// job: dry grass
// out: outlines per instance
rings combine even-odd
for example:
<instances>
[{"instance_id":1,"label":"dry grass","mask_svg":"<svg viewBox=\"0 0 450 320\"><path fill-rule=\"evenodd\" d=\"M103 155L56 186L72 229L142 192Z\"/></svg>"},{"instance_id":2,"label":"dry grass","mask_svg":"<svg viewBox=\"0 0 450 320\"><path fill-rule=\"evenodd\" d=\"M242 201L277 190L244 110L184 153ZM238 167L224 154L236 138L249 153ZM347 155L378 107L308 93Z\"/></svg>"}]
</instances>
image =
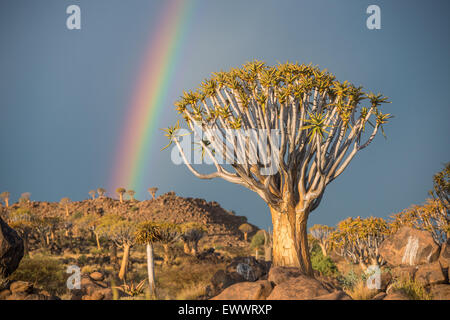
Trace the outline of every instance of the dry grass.
<instances>
[{"instance_id":1,"label":"dry grass","mask_svg":"<svg viewBox=\"0 0 450 320\"><path fill-rule=\"evenodd\" d=\"M185 287L185 288L180 291L179 292L176 297L176 300L195 300L204 295L207 283L197 283L197 284L190 286Z\"/></svg>"},{"instance_id":2,"label":"dry grass","mask_svg":"<svg viewBox=\"0 0 450 320\"><path fill-rule=\"evenodd\" d=\"M392 290L395 290L400 291L407 295L411 300L432 300L432 296L431 294L427 292L423 285L422 285L416 281L411 279L397 279L392 285Z\"/></svg>"},{"instance_id":3,"label":"dry grass","mask_svg":"<svg viewBox=\"0 0 450 320\"><path fill-rule=\"evenodd\" d=\"M366 284L366 282L361 280L351 288L346 290L345 290L347 294L351 296L353 300L371 300L378 292L378 290L374 289L369 289Z\"/></svg>"}]
</instances>

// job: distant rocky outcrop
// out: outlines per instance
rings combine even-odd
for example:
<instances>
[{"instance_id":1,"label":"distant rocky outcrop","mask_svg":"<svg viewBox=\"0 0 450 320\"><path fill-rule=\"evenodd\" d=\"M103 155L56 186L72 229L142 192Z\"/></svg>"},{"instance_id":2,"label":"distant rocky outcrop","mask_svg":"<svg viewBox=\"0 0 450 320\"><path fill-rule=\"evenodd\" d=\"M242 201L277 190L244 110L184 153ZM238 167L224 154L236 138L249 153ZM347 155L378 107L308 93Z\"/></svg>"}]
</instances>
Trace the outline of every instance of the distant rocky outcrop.
<instances>
[{"instance_id":1,"label":"distant rocky outcrop","mask_svg":"<svg viewBox=\"0 0 450 320\"><path fill-rule=\"evenodd\" d=\"M16 270L24 254L24 246L22 238L18 234L15 230L9 227L0 216L0 277L7 277Z\"/></svg>"}]
</instances>

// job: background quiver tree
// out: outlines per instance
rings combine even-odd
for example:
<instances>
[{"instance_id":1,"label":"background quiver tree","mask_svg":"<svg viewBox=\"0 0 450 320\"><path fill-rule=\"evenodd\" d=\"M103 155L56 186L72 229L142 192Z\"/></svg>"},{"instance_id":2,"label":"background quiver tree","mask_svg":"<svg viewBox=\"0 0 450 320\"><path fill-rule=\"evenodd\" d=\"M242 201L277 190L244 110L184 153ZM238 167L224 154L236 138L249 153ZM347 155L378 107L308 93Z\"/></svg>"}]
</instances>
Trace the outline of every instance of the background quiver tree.
<instances>
[{"instance_id":1,"label":"background quiver tree","mask_svg":"<svg viewBox=\"0 0 450 320\"><path fill-rule=\"evenodd\" d=\"M96 191L94 190L90 190L89 193L90 197L91 195L92 200L94 200L96 195Z\"/></svg>"},{"instance_id":2,"label":"background quiver tree","mask_svg":"<svg viewBox=\"0 0 450 320\"><path fill-rule=\"evenodd\" d=\"M444 243L450 239L450 204L449 200L450 196L450 162L446 164L444 169L433 176L433 188L429 193L431 198L426 199L425 203L421 205L413 205L399 213L391 215L391 231L396 232L401 226L409 226L420 230L429 231L432 235L435 241L440 244Z\"/></svg>"},{"instance_id":3,"label":"background quiver tree","mask_svg":"<svg viewBox=\"0 0 450 320\"><path fill-rule=\"evenodd\" d=\"M198 253L198 243L203 237L206 233L206 230L201 224L193 222L189 222L181 225L181 233L180 237L183 242L184 246L184 252L187 254L191 254L195 257Z\"/></svg>"},{"instance_id":4,"label":"background quiver tree","mask_svg":"<svg viewBox=\"0 0 450 320\"><path fill-rule=\"evenodd\" d=\"M365 93L362 88L345 81L340 83L331 73L314 66L287 62L273 67L259 61L252 61L237 69L233 68L228 72L214 73L212 77L204 81L198 90L185 92L175 106L202 148L202 154L210 158L215 169L212 173L201 173L192 166L180 142L180 124L165 129L169 142L166 148L175 143L187 168L197 177L203 179L221 178L230 182L241 185L257 193L270 207L273 225L273 265L278 266L290 266L297 267L310 276L314 276L308 247L307 224L309 214L319 206L327 185L342 174L356 154L372 142L379 130L384 134L383 127L392 116L381 112L380 105L389 101L380 94ZM257 130L267 144L261 149L258 141L249 140L247 133L252 130ZM231 130L237 139L227 143L224 139ZM250 143L248 148L237 148L237 141ZM264 171L270 163L275 164L276 172ZM221 157L237 154L227 158L227 165L222 165ZM271 138L274 129L278 134L276 138ZM369 102L363 105L365 98Z\"/></svg>"},{"instance_id":5,"label":"background quiver tree","mask_svg":"<svg viewBox=\"0 0 450 320\"><path fill-rule=\"evenodd\" d=\"M91 214L92 215L87 215L77 220L77 223L80 228L87 231L90 235L92 235L95 240L96 245L98 250L102 249L100 240L102 236L105 232L105 228L102 226L103 221L99 216Z\"/></svg>"},{"instance_id":6,"label":"background quiver tree","mask_svg":"<svg viewBox=\"0 0 450 320\"><path fill-rule=\"evenodd\" d=\"M123 195L125 194L126 190L125 188L121 187L120 187L116 189L116 193L119 195L119 199L120 203L123 203Z\"/></svg>"},{"instance_id":7,"label":"background quiver tree","mask_svg":"<svg viewBox=\"0 0 450 320\"><path fill-rule=\"evenodd\" d=\"M97 192L100 198L103 198L105 196L106 192L106 191L105 189L100 187L101 188L97 188Z\"/></svg>"},{"instance_id":8,"label":"background quiver tree","mask_svg":"<svg viewBox=\"0 0 450 320\"><path fill-rule=\"evenodd\" d=\"M380 266L384 264L384 260L379 253L379 247L385 238L390 232L388 223L384 219L375 217L369 217L364 219L360 217L354 218L350 217L338 223L336 230L331 234L330 239L333 248L338 255L342 256L354 264L359 264L362 270L366 271L369 265L373 265Z\"/></svg>"},{"instance_id":9,"label":"background quiver tree","mask_svg":"<svg viewBox=\"0 0 450 320\"><path fill-rule=\"evenodd\" d=\"M65 214L67 218L69 215L69 205L71 201L70 198L66 197L65 197L61 199L60 202L61 207L65 210Z\"/></svg>"},{"instance_id":10,"label":"background quiver tree","mask_svg":"<svg viewBox=\"0 0 450 320\"><path fill-rule=\"evenodd\" d=\"M318 241L318 245L319 245L322 251L323 256L325 257L328 255L329 243L330 245L329 240L330 236L334 230L334 228L329 226L317 224L310 228L310 233L312 237Z\"/></svg>"},{"instance_id":11,"label":"background quiver tree","mask_svg":"<svg viewBox=\"0 0 450 320\"><path fill-rule=\"evenodd\" d=\"M135 239L137 243L146 245L147 259L147 267L148 277L149 283L150 293L153 297L157 297L156 292L155 272L154 261L154 252L153 243L161 241L160 225L156 223L147 221L148 222L143 222L138 225L137 230L135 235Z\"/></svg>"},{"instance_id":12,"label":"background quiver tree","mask_svg":"<svg viewBox=\"0 0 450 320\"><path fill-rule=\"evenodd\" d=\"M244 240L247 241L248 237L248 233L251 233L253 231L253 227L249 224L247 223L245 223L239 226L239 230L244 234Z\"/></svg>"},{"instance_id":13,"label":"background quiver tree","mask_svg":"<svg viewBox=\"0 0 450 320\"><path fill-rule=\"evenodd\" d=\"M14 229L19 233L23 240L24 246L24 255L28 254L29 250L29 238L35 227L37 222L37 217L33 214L27 209L23 208L19 208L12 212L8 216L8 223L10 227Z\"/></svg>"},{"instance_id":14,"label":"background quiver tree","mask_svg":"<svg viewBox=\"0 0 450 320\"><path fill-rule=\"evenodd\" d=\"M28 204L30 203L31 193L29 192L26 192L22 193L20 197L18 202L20 203L18 204Z\"/></svg>"},{"instance_id":15,"label":"background quiver tree","mask_svg":"<svg viewBox=\"0 0 450 320\"><path fill-rule=\"evenodd\" d=\"M123 249L123 255L120 270L118 276L120 280L125 281L128 268L129 258L131 249L135 243L135 234L137 226L135 222L125 219L119 215L111 214L107 214L102 217L99 227L100 232L106 235L110 240L114 242L116 246Z\"/></svg>"},{"instance_id":16,"label":"background quiver tree","mask_svg":"<svg viewBox=\"0 0 450 320\"><path fill-rule=\"evenodd\" d=\"M251 248L256 249L258 254L255 254L255 256L259 256L259 250L261 247L264 251L264 260L267 261L271 261L272 259L272 236L270 232L263 229L257 231L255 235L252 237L251 244Z\"/></svg>"},{"instance_id":17,"label":"background quiver tree","mask_svg":"<svg viewBox=\"0 0 450 320\"><path fill-rule=\"evenodd\" d=\"M0 194L0 199L5 203L5 207L8 208L9 206L10 192L6 191Z\"/></svg>"},{"instance_id":18,"label":"background quiver tree","mask_svg":"<svg viewBox=\"0 0 450 320\"><path fill-rule=\"evenodd\" d=\"M128 190L127 193L129 196L131 201L134 201L134 197L136 193L134 190Z\"/></svg>"},{"instance_id":19,"label":"background quiver tree","mask_svg":"<svg viewBox=\"0 0 450 320\"><path fill-rule=\"evenodd\" d=\"M148 189L148 191L152 197L153 201L156 197L156 193L158 190L158 188L156 187L152 187Z\"/></svg>"},{"instance_id":20,"label":"background quiver tree","mask_svg":"<svg viewBox=\"0 0 450 320\"><path fill-rule=\"evenodd\" d=\"M155 224L159 227L159 237L158 241L162 244L164 252L163 256L164 258L163 263L167 265L171 264L173 258L173 254L171 249L171 245L178 241L181 235L181 230L180 226L172 223L164 222L159 222Z\"/></svg>"}]
</instances>

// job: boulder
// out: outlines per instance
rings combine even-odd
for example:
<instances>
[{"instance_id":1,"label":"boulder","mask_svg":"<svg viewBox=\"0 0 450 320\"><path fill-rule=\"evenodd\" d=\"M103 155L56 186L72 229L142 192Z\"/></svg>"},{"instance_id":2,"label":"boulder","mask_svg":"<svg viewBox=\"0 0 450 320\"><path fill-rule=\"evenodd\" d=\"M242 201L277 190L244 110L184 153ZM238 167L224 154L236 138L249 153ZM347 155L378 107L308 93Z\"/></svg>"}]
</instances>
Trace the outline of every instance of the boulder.
<instances>
[{"instance_id":1,"label":"boulder","mask_svg":"<svg viewBox=\"0 0 450 320\"><path fill-rule=\"evenodd\" d=\"M270 269L268 275L268 280L272 282L276 285L280 284L293 278L297 278L303 274L298 268L292 267L284 267L276 266L271 268Z\"/></svg>"},{"instance_id":2,"label":"boulder","mask_svg":"<svg viewBox=\"0 0 450 320\"><path fill-rule=\"evenodd\" d=\"M15 281L10 284L10 288L9 289L12 293L13 294L23 294L21 293L27 294L33 292L33 286L31 283L23 281Z\"/></svg>"},{"instance_id":3,"label":"boulder","mask_svg":"<svg viewBox=\"0 0 450 320\"><path fill-rule=\"evenodd\" d=\"M0 218L0 277L7 277L16 270L24 254L24 246L23 241L16 231L11 228Z\"/></svg>"},{"instance_id":4,"label":"boulder","mask_svg":"<svg viewBox=\"0 0 450 320\"><path fill-rule=\"evenodd\" d=\"M210 300L264 300L269 295L272 290L272 284L265 280L254 282L242 282L234 284L227 288L221 293L217 296Z\"/></svg>"},{"instance_id":5,"label":"boulder","mask_svg":"<svg viewBox=\"0 0 450 320\"><path fill-rule=\"evenodd\" d=\"M259 279L266 274L267 274L268 270L267 264L265 262L256 260L254 257L236 257L228 264L226 268L226 272L231 273L235 272L242 276L246 281L255 281Z\"/></svg>"},{"instance_id":6,"label":"boulder","mask_svg":"<svg viewBox=\"0 0 450 320\"><path fill-rule=\"evenodd\" d=\"M326 295L330 293L319 281L313 278L308 277L304 275L301 275L295 278L291 278L286 281L284 281L277 285L275 287L271 293L266 300L309 300L321 296Z\"/></svg>"},{"instance_id":7,"label":"boulder","mask_svg":"<svg viewBox=\"0 0 450 320\"><path fill-rule=\"evenodd\" d=\"M313 300L353 300L350 296L343 291L339 290L340 291L335 291L331 293L320 296L312 299Z\"/></svg>"},{"instance_id":8,"label":"boulder","mask_svg":"<svg viewBox=\"0 0 450 320\"><path fill-rule=\"evenodd\" d=\"M104 276L101 272L95 271L97 272L92 272L89 276L92 280L97 281L102 281L104 280Z\"/></svg>"},{"instance_id":9,"label":"boulder","mask_svg":"<svg viewBox=\"0 0 450 320\"><path fill-rule=\"evenodd\" d=\"M382 300L388 295L384 292L381 292L379 293L372 298L372 300Z\"/></svg>"},{"instance_id":10,"label":"boulder","mask_svg":"<svg viewBox=\"0 0 450 320\"><path fill-rule=\"evenodd\" d=\"M448 269L450 264L450 238L447 242L442 245L440 254L439 261L441 265L444 269Z\"/></svg>"},{"instance_id":11,"label":"boulder","mask_svg":"<svg viewBox=\"0 0 450 320\"><path fill-rule=\"evenodd\" d=\"M435 242L430 232L423 231L408 227L402 227L394 234L383 241L379 249L380 254L389 264L394 266L401 265L409 265L413 266L437 261L439 257L440 247Z\"/></svg>"},{"instance_id":12,"label":"boulder","mask_svg":"<svg viewBox=\"0 0 450 320\"><path fill-rule=\"evenodd\" d=\"M448 284L439 284L431 286L431 291L433 301L434 300L450 300L450 285Z\"/></svg>"},{"instance_id":13,"label":"boulder","mask_svg":"<svg viewBox=\"0 0 450 320\"><path fill-rule=\"evenodd\" d=\"M437 260L436 262L424 265L419 266L415 276L415 280L421 284L425 286L435 284L445 283L446 282L446 278L442 270L440 263Z\"/></svg>"},{"instance_id":14,"label":"boulder","mask_svg":"<svg viewBox=\"0 0 450 320\"><path fill-rule=\"evenodd\" d=\"M417 271L417 267L411 266L397 266L391 270L392 277L398 279L414 279L415 274Z\"/></svg>"},{"instance_id":15,"label":"boulder","mask_svg":"<svg viewBox=\"0 0 450 320\"><path fill-rule=\"evenodd\" d=\"M400 291L395 291L390 293L389 293L385 296L383 300L411 300L406 294Z\"/></svg>"}]
</instances>

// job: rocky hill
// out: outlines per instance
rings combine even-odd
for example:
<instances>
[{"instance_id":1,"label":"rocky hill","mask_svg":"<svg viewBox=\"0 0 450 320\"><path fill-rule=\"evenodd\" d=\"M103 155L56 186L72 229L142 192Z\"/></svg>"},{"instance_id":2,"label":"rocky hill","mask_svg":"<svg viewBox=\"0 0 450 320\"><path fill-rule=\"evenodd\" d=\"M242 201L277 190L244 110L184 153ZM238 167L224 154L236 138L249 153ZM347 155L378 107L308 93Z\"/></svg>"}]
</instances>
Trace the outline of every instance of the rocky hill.
<instances>
[{"instance_id":1,"label":"rocky hill","mask_svg":"<svg viewBox=\"0 0 450 320\"><path fill-rule=\"evenodd\" d=\"M117 214L139 220L143 218L153 221L165 221L179 224L189 222L201 223L207 230L208 235L203 239L201 244L228 246L244 246L242 233L238 229L241 224L247 222L247 218L243 216L239 216L223 208L216 202L208 202L204 199L179 197L173 192L169 192L151 200L140 201L134 200L125 200L121 204L119 200L106 197L72 202L68 203L68 210L70 215L79 215L96 214L100 216L109 213ZM66 214L66 210L65 206L54 202L42 202L34 201L22 206L27 208L32 212L40 216L58 216L62 217ZM11 206L10 210L18 209L20 205L16 203ZM259 229L253 225L254 231L249 235L253 234Z\"/></svg>"}]
</instances>

